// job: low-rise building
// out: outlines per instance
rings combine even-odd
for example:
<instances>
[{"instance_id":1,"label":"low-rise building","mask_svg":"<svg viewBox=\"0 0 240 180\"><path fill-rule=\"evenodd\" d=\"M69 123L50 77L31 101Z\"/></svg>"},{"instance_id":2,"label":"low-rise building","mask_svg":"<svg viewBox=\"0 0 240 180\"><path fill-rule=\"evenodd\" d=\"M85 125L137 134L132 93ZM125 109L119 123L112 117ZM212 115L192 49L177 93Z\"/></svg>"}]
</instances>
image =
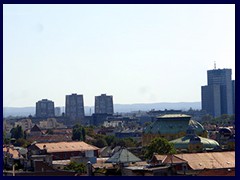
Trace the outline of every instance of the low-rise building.
<instances>
[{"instance_id":1,"label":"low-rise building","mask_svg":"<svg viewBox=\"0 0 240 180\"><path fill-rule=\"evenodd\" d=\"M195 128L196 134L203 137L207 137L207 132L202 125L198 122L194 120L191 120L191 116L182 114L167 114L156 118L158 119L146 127L144 128L142 138L142 144L143 146L147 146L153 139L157 137L161 137L166 139L170 141L184 136L186 135L186 131L189 125L194 126Z\"/></svg>"},{"instance_id":2,"label":"low-rise building","mask_svg":"<svg viewBox=\"0 0 240 180\"><path fill-rule=\"evenodd\" d=\"M150 161L150 164L154 166L159 165L168 165L172 166L173 173L177 175L197 175L205 171L210 170L235 170L235 151L229 151L227 152L216 152L194 153L186 153L182 154L166 155L159 155L155 154Z\"/></svg>"},{"instance_id":3,"label":"low-rise building","mask_svg":"<svg viewBox=\"0 0 240 180\"><path fill-rule=\"evenodd\" d=\"M48 154L52 155L53 160L65 160L75 156L87 157L91 158L92 157L97 157L99 148L92 145L86 143L82 141L77 141L79 142L66 142L46 143L36 143L31 145L28 149L30 153L30 155L41 155Z\"/></svg>"},{"instance_id":4,"label":"low-rise building","mask_svg":"<svg viewBox=\"0 0 240 180\"><path fill-rule=\"evenodd\" d=\"M3 154L4 168L8 168L12 169L12 168L14 164L18 164L19 168L21 166L23 166L24 162L24 158L19 151L20 150L15 149L14 146L10 145L12 146L5 146L4 144L3 149Z\"/></svg>"},{"instance_id":5,"label":"low-rise building","mask_svg":"<svg viewBox=\"0 0 240 180\"><path fill-rule=\"evenodd\" d=\"M186 132L186 136L170 141L170 143L172 143L178 152L195 152L212 151L218 151L221 149L218 142L212 139L206 138L196 135L195 131L194 126L189 126L189 127Z\"/></svg>"},{"instance_id":6,"label":"low-rise building","mask_svg":"<svg viewBox=\"0 0 240 180\"><path fill-rule=\"evenodd\" d=\"M40 121L39 123L39 127L43 129L47 129L58 128L67 128L67 126L66 126L62 123L58 123L56 119L54 118L49 118L46 120Z\"/></svg>"},{"instance_id":7,"label":"low-rise building","mask_svg":"<svg viewBox=\"0 0 240 180\"><path fill-rule=\"evenodd\" d=\"M109 121L104 121L103 124L104 127L118 127L122 128L123 126L123 121L115 120L111 121L107 120Z\"/></svg>"},{"instance_id":8,"label":"low-rise building","mask_svg":"<svg viewBox=\"0 0 240 180\"><path fill-rule=\"evenodd\" d=\"M14 127L17 127L17 125L21 126L23 131L28 130L26 129L31 129L33 126L31 119L22 119L14 123Z\"/></svg>"}]
</instances>

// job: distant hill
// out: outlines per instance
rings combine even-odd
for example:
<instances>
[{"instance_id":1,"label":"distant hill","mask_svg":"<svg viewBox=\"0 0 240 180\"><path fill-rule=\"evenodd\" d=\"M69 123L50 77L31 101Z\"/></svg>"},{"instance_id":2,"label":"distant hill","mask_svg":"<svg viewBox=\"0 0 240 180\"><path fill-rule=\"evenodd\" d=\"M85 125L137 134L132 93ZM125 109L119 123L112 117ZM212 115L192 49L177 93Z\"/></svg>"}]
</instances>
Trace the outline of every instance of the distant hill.
<instances>
[{"instance_id":1,"label":"distant hill","mask_svg":"<svg viewBox=\"0 0 240 180\"><path fill-rule=\"evenodd\" d=\"M201 102L183 102L173 103L169 103L165 102L167 103L155 103L135 104L114 104L114 112L124 113L128 112L137 111L149 111L153 109L158 110L163 110L168 109L168 110L172 109L177 110L187 110L191 108L195 110L200 110L201 108ZM24 116L35 115L35 107L3 107L3 115L4 117L13 116ZM88 115L94 112L94 107L92 106L85 106L85 114ZM65 107L61 107L62 111L64 108Z\"/></svg>"},{"instance_id":2,"label":"distant hill","mask_svg":"<svg viewBox=\"0 0 240 180\"><path fill-rule=\"evenodd\" d=\"M4 117L13 116L26 116L33 115L31 116L35 115L35 107L3 107L3 115Z\"/></svg>"},{"instance_id":3,"label":"distant hill","mask_svg":"<svg viewBox=\"0 0 240 180\"><path fill-rule=\"evenodd\" d=\"M173 103L169 103L165 102L167 103L154 103L148 104L150 103L142 104L115 104L114 107L114 112L123 112L140 111L138 110L145 111L149 111L153 109L158 110L163 110L168 109L168 110L172 109L177 110L188 110L191 108L195 110L200 110L201 108L201 102L183 102Z\"/></svg>"}]
</instances>

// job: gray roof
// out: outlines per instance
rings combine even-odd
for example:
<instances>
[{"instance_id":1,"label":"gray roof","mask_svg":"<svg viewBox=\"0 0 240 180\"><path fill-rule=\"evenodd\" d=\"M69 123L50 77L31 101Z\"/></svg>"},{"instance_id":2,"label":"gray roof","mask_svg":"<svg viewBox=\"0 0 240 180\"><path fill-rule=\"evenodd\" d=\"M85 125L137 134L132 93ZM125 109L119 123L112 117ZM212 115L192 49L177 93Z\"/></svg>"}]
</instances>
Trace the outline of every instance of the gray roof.
<instances>
[{"instance_id":1,"label":"gray roof","mask_svg":"<svg viewBox=\"0 0 240 180\"><path fill-rule=\"evenodd\" d=\"M186 135L186 136L170 141L170 143L174 143L173 144L176 149L188 149L188 145L190 144L190 141L193 136L189 135ZM205 137L196 136L199 137L200 141L203 145L203 148L206 149L211 149L218 148L219 146L218 142L212 139L204 138Z\"/></svg>"},{"instance_id":2,"label":"gray roof","mask_svg":"<svg viewBox=\"0 0 240 180\"><path fill-rule=\"evenodd\" d=\"M136 162L140 162L141 160L129 151L126 149L121 149L117 152L105 162L108 163L123 163Z\"/></svg>"},{"instance_id":3,"label":"gray roof","mask_svg":"<svg viewBox=\"0 0 240 180\"><path fill-rule=\"evenodd\" d=\"M186 132L190 124L194 128L197 134L199 134L203 133L205 129L204 128L200 123L194 120L187 120L189 121L183 120L173 120L169 121L167 120L163 120L157 119L156 121L144 128L143 133L160 134L174 134L182 132Z\"/></svg>"},{"instance_id":4,"label":"gray roof","mask_svg":"<svg viewBox=\"0 0 240 180\"><path fill-rule=\"evenodd\" d=\"M191 116L183 114L166 114L164 115L159 116L156 118L189 118L190 120Z\"/></svg>"}]
</instances>

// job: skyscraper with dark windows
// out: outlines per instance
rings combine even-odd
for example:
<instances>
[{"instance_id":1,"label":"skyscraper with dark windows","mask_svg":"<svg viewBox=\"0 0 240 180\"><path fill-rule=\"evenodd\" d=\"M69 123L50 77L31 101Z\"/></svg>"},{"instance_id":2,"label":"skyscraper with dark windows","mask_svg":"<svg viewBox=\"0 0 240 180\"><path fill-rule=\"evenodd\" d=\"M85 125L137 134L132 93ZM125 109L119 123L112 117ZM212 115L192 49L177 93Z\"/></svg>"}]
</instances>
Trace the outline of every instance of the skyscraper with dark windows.
<instances>
[{"instance_id":1,"label":"skyscraper with dark windows","mask_svg":"<svg viewBox=\"0 0 240 180\"><path fill-rule=\"evenodd\" d=\"M234 112L234 105L235 99L234 101L235 96L234 95L235 93L233 88L234 88L233 84L234 84L231 77L232 73L232 69L215 69L211 70L207 70L207 81L208 85L204 86L201 87L202 101L202 110L204 110L209 114L215 117L221 116L223 114L227 114L232 115Z\"/></svg>"},{"instance_id":2,"label":"skyscraper with dark windows","mask_svg":"<svg viewBox=\"0 0 240 180\"><path fill-rule=\"evenodd\" d=\"M54 102L46 99L43 99L39 101L36 104L36 117L41 118L46 118L53 117L55 116L54 109Z\"/></svg>"},{"instance_id":3,"label":"skyscraper with dark windows","mask_svg":"<svg viewBox=\"0 0 240 180\"><path fill-rule=\"evenodd\" d=\"M235 114L235 80L232 80L232 86L233 100L233 114Z\"/></svg>"},{"instance_id":4,"label":"skyscraper with dark windows","mask_svg":"<svg viewBox=\"0 0 240 180\"><path fill-rule=\"evenodd\" d=\"M65 110L65 116L69 117L72 120L78 120L84 118L84 106L83 95L72 94L70 95L66 95Z\"/></svg>"},{"instance_id":5,"label":"skyscraper with dark windows","mask_svg":"<svg viewBox=\"0 0 240 180\"><path fill-rule=\"evenodd\" d=\"M113 106L113 97L111 96L107 96L106 94L102 94L99 96L95 96L95 114L112 114L114 113Z\"/></svg>"}]
</instances>

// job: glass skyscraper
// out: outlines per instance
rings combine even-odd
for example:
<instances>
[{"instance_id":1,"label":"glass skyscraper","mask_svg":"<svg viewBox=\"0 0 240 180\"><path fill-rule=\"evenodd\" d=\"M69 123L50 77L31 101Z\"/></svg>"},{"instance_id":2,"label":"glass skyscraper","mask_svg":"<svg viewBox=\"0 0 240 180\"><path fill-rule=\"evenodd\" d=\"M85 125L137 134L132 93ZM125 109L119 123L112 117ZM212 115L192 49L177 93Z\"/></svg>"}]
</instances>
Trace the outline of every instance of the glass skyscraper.
<instances>
[{"instance_id":1,"label":"glass skyscraper","mask_svg":"<svg viewBox=\"0 0 240 180\"><path fill-rule=\"evenodd\" d=\"M209 114L215 117L221 116L223 114L228 114L230 115L236 113L234 112L235 98L235 93L233 84L234 84L231 77L232 73L232 69L214 69L212 70L208 70L207 73L207 81L208 85L204 86L201 87L202 99L202 110L204 110Z\"/></svg>"}]
</instances>

